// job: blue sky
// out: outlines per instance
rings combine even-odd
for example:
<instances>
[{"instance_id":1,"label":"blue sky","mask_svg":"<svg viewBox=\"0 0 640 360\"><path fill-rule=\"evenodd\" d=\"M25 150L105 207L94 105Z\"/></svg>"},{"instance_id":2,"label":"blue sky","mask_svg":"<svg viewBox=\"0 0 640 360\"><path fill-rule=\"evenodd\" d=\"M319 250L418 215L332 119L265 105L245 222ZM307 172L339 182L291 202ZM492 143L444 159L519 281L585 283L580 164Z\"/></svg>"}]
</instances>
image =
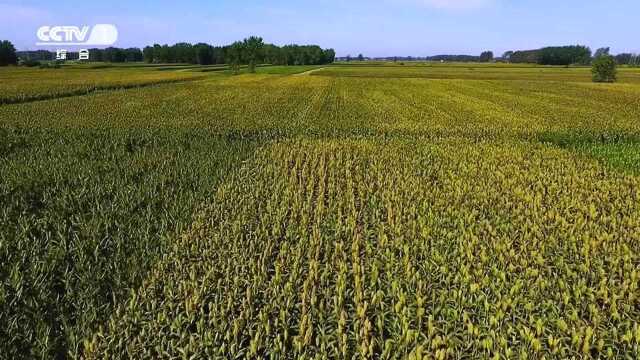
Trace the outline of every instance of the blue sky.
<instances>
[{"instance_id":1,"label":"blue sky","mask_svg":"<svg viewBox=\"0 0 640 360\"><path fill-rule=\"evenodd\" d=\"M507 50L535 48L550 45L583 44L593 47L610 46L613 52L640 52L640 1L636 0L596 1L550 0L326 0L306 1L280 0L264 1L148 0L136 1L116 0L102 1L90 0L84 1L0 0L0 39L10 39L19 50L35 49L37 27L44 25L90 25L98 23L113 23L119 28L118 47L143 46L154 43L199 42L226 44L249 35L260 35L268 42L281 45L286 43L315 44L336 49L339 56L363 54L369 56L460 54L478 54L483 50L493 50L497 55Z\"/></svg>"}]
</instances>

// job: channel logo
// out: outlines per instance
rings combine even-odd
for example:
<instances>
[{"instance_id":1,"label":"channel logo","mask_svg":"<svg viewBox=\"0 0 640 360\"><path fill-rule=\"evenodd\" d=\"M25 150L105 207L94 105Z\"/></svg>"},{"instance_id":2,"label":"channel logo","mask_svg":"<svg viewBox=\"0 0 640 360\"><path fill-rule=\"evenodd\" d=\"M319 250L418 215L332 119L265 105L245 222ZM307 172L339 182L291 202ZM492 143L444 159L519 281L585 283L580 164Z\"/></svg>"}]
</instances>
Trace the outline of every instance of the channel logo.
<instances>
[{"instance_id":1,"label":"channel logo","mask_svg":"<svg viewBox=\"0 0 640 360\"><path fill-rule=\"evenodd\" d=\"M111 24L97 24L92 27L86 26L79 27L77 26L43 26L38 29L37 34L38 41L35 45L42 46L57 46L64 45L71 46L76 45L107 46L112 45L118 40L118 31L115 25Z\"/></svg>"}]
</instances>

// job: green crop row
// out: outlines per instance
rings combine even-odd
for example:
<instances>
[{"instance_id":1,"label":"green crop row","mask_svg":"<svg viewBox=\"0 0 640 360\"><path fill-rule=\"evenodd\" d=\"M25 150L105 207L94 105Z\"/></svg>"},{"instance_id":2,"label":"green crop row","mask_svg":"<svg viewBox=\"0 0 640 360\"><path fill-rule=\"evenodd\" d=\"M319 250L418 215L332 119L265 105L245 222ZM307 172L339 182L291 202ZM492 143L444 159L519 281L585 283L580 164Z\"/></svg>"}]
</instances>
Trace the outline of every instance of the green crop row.
<instances>
[{"instance_id":1,"label":"green crop row","mask_svg":"<svg viewBox=\"0 0 640 360\"><path fill-rule=\"evenodd\" d=\"M528 81L538 69L506 69L500 80L479 80L462 69L455 75L477 80L388 78L387 68L354 70L343 66L290 77L317 67L266 67L249 76L206 75L202 80L106 91L62 98L62 89L136 81L195 75L189 72L118 69L2 70L2 87L24 94L42 94L50 100L0 105L0 325L0 358L93 357L211 357L336 358L343 357L504 358L638 357L638 265L638 178L617 170L640 171L640 88L637 83L599 84L561 81L581 74L582 69L542 69L551 75ZM339 71L364 71L356 76L342 76ZM315 76L329 70L332 76Z\"/></svg>"},{"instance_id":2,"label":"green crop row","mask_svg":"<svg viewBox=\"0 0 640 360\"><path fill-rule=\"evenodd\" d=\"M476 138L517 137L531 138L547 132L582 132L594 134L609 133L640 134L640 87L634 84L607 84L510 81L487 81L343 78L312 76L296 76L242 75L237 77L215 77L202 81L95 94L89 97L76 97L0 107L0 117L6 126L69 128L205 128L221 133L232 130L242 132L267 132L292 135L389 134L400 133L424 137L443 135L456 135Z\"/></svg>"},{"instance_id":3,"label":"green crop row","mask_svg":"<svg viewBox=\"0 0 640 360\"><path fill-rule=\"evenodd\" d=\"M283 142L263 149L222 185L190 229L178 239L143 284L113 316L110 322L85 343L87 358L306 358L329 359L376 358L633 358L640 356L640 271L640 184L637 178L606 171L598 163L557 149L520 143L480 143L445 138L437 142L361 140Z\"/></svg>"},{"instance_id":4,"label":"green crop row","mask_svg":"<svg viewBox=\"0 0 640 360\"><path fill-rule=\"evenodd\" d=\"M36 69L6 68L0 70L0 104L6 104L86 94L99 90L123 89L158 84L197 79L203 77L191 72L163 72L145 69L124 68L102 69L67 68L57 69Z\"/></svg>"}]
</instances>

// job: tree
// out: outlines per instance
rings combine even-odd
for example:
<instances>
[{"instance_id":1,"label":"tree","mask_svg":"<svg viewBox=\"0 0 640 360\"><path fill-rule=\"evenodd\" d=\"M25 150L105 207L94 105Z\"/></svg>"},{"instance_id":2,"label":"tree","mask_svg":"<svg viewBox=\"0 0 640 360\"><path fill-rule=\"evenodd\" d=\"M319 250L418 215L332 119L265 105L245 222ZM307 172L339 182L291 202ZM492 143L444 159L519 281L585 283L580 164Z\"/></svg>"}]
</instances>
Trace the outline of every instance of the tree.
<instances>
[{"instance_id":1,"label":"tree","mask_svg":"<svg viewBox=\"0 0 640 360\"><path fill-rule=\"evenodd\" d=\"M315 46L307 46L305 50L305 52L307 55L307 62L308 64L317 65L322 64L324 61L324 53L322 49L318 46L313 45Z\"/></svg>"},{"instance_id":2,"label":"tree","mask_svg":"<svg viewBox=\"0 0 640 360\"><path fill-rule=\"evenodd\" d=\"M244 51L244 45L241 41L237 41L228 48L227 55L228 60L227 61L230 65L233 72L236 75L240 73L240 64L241 64Z\"/></svg>"},{"instance_id":3,"label":"tree","mask_svg":"<svg viewBox=\"0 0 640 360\"><path fill-rule=\"evenodd\" d=\"M156 62L159 63L171 63L175 62L175 59L172 52L170 47L166 44L161 46L160 46L156 49L154 45L154 57L156 58Z\"/></svg>"},{"instance_id":4,"label":"tree","mask_svg":"<svg viewBox=\"0 0 640 360\"><path fill-rule=\"evenodd\" d=\"M507 51L503 53L502 58L507 61L510 61L511 58L514 53L513 51Z\"/></svg>"},{"instance_id":5,"label":"tree","mask_svg":"<svg viewBox=\"0 0 640 360\"><path fill-rule=\"evenodd\" d=\"M90 59L98 61L118 62L129 61L144 61L148 63L190 63L203 65L228 63L234 65L249 64L249 71L254 71L256 66L261 62L277 65L317 65L335 62L335 51L331 49L324 49L316 45L288 45L281 47L271 44L264 44L260 37L250 37L237 44L226 46L214 46L204 43L199 43L194 45L187 43L177 43L173 45L158 45L148 46L141 50L137 48L122 49L118 48L96 49L90 49ZM49 51L42 51L48 55L54 56ZM24 52L28 54L37 52Z\"/></svg>"},{"instance_id":6,"label":"tree","mask_svg":"<svg viewBox=\"0 0 640 360\"><path fill-rule=\"evenodd\" d=\"M633 54L629 53L622 53L617 55L616 54L615 58L618 65L625 65L630 64L633 57Z\"/></svg>"},{"instance_id":7,"label":"tree","mask_svg":"<svg viewBox=\"0 0 640 360\"><path fill-rule=\"evenodd\" d=\"M143 50L143 58L146 63L152 63L154 60L154 47L148 46L146 46Z\"/></svg>"},{"instance_id":8,"label":"tree","mask_svg":"<svg viewBox=\"0 0 640 360\"><path fill-rule=\"evenodd\" d=\"M280 48L272 44L266 44L263 49L263 56L265 63L273 65L282 65L282 57L281 53Z\"/></svg>"},{"instance_id":9,"label":"tree","mask_svg":"<svg viewBox=\"0 0 640 360\"><path fill-rule=\"evenodd\" d=\"M537 62L541 65L568 65L575 64L586 65L591 62L591 49L585 46L576 45L578 46L547 47L540 49L539 52Z\"/></svg>"},{"instance_id":10,"label":"tree","mask_svg":"<svg viewBox=\"0 0 640 360\"><path fill-rule=\"evenodd\" d=\"M184 63L195 64L197 63L196 56L196 50L192 44L188 43L178 43L173 46L177 63Z\"/></svg>"},{"instance_id":11,"label":"tree","mask_svg":"<svg viewBox=\"0 0 640 360\"><path fill-rule=\"evenodd\" d=\"M129 48L124 50L125 60L127 62L138 62L143 61L143 55L142 51L138 48Z\"/></svg>"},{"instance_id":12,"label":"tree","mask_svg":"<svg viewBox=\"0 0 640 360\"><path fill-rule=\"evenodd\" d=\"M248 64L248 71L251 73L255 73L256 63L263 58L262 56L264 45L263 39L261 37L251 36L243 41L244 57Z\"/></svg>"},{"instance_id":13,"label":"tree","mask_svg":"<svg viewBox=\"0 0 640 360\"><path fill-rule=\"evenodd\" d=\"M515 51L511 54L510 59L510 63L540 63L540 59L539 61L541 50L524 50L522 51Z\"/></svg>"},{"instance_id":14,"label":"tree","mask_svg":"<svg viewBox=\"0 0 640 360\"><path fill-rule=\"evenodd\" d=\"M481 53L480 58L480 62L489 62L493 61L494 55L492 51L485 51Z\"/></svg>"},{"instance_id":15,"label":"tree","mask_svg":"<svg viewBox=\"0 0 640 360\"><path fill-rule=\"evenodd\" d=\"M0 41L0 66L14 65L18 63L17 62L16 50L12 43L7 40L3 40L5 41Z\"/></svg>"},{"instance_id":16,"label":"tree","mask_svg":"<svg viewBox=\"0 0 640 360\"><path fill-rule=\"evenodd\" d=\"M200 65L209 65L213 63L213 49L210 45L203 43L199 43L194 46L195 52L195 62Z\"/></svg>"},{"instance_id":17,"label":"tree","mask_svg":"<svg viewBox=\"0 0 640 360\"><path fill-rule=\"evenodd\" d=\"M577 45L575 46L545 47L541 49L520 51L516 51L511 54L510 59L510 63L536 63L542 65L565 65L577 64L586 65L591 63L591 49L585 46Z\"/></svg>"},{"instance_id":18,"label":"tree","mask_svg":"<svg viewBox=\"0 0 640 360\"><path fill-rule=\"evenodd\" d=\"M438 55L434 56L424 58L429 61L444 62L480 62L480 56L462 55Z\"/></svg>"},{"instance_id":19,"label":"tree","mask_svg":"<svg viewBox=\"0 0 640 360\"><path fill-rule=\"evenodd\" d=\"M91 61L101 62L104 61L103 55L104 55L102 50L97 48L91 48L93 49L89 49L89 57Z\"/></svg>"},{"instance_id":20,"label":"tree","mask_svg":"<svg viewBox=\"0 0 640 360\"><path fill-rule=\"evenodd\" d=\"M359 54L357 59L359 60L357 61L364 61L364 56L361 54Z\"/></svg>"},{"instance_id":21,"label":"tree","mask_svg":"<svg viewBox=\"0 0 640 360\"><path fill-rule=\"evenodd\" d=\"M604 47L606 48L601 48L597 49L594 55L594 58L598 58L605 55L609 55L610 53L610 48L608 47Z\"/></svg>"},{"instance_id":22,"label":"tree","mask_svg":"<svg viewBox=\"0 0 640 360\"><path fill-rule=\"evenodd\" d=\"M322 64L326 64L333 63L335 60L336 54L334 50L335 49L327 49L323 51L323 59Z\"/></svg>"},{"instance_id":23,"label":"tree","mask_svg":"<svg viewBox=\"0 0 640 360\"><path fill-rule=\"evenodd\" d=\"M160 63L161 61L160 57L162 52L163 52L163 48L162 46L158 44L154 44L153 47L153 62L156 63Z\"/></svg>"},{"instance_id":24,"label":"tree","mask_svg":"<svg viewBox=\"0 0 640 360\"><path fill-rule=\"evenodd\" d=\"M225 62L225 51L226 47L224 47L216 46L212 48L212 63L215 64L224 64Z\"/></svg>"},{"instance_id":25,"label":"tree","mask_svg":"<svg viewBox=\"0 0 640 360\"><path fill-rule=\"evenodd\" d=\"M114 62L118 63L121 62L125 62L127 59L127 52L123 49L112 47L110 47L103 50L102 49L103 56L102 54L103 61L108 62Z\"/></svg>"},{"instance_id":26,"label":"tree","mask_svg":"<svg viewBox=\"0 0 640 360\"><path fill-rule=\"evenodd\" d=\"M611 83L616 81L616 62L614 57L609 55L602 55L598 57L593 61L592 70L593 82L609 82Z\"/></svg>"}]
</instances>

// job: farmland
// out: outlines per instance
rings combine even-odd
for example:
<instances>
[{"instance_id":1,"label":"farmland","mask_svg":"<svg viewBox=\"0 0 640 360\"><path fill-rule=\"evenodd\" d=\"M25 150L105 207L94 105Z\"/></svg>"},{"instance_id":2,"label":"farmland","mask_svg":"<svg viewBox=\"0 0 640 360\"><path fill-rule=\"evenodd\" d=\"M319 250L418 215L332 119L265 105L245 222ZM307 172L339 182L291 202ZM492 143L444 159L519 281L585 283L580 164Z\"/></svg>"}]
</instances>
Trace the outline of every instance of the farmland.
<instances>
[{"instance_id":1,"label":"farmland","mask_svg":"<svg viewBox=\"0 0 640 360\"><path fill-rule=\"evenodd\" d=\"M258 68L258 73L233 76L226 71L140 68L0 70L0 193L0 324L0 351L9 357L164 358L506 358L638 358L640 348L640 71L622 68L618 84L592 84L586 68L406 64L342 65Z\"/></svg>"},{"instance_id":2,"label":"farmland","mask_svg":"<svg viewBox=\"0 0 640 360\"><path fill-rule=\"evenodd\" d=\"M0 70L2 81L0 85L0 103L13 103L75 95L79 95L98 90L117 89L184 80L196 78L195 74L175 72L163 72L123 67L112 69L83 69L85 68L59 70L37 69L16 69Z\"/></svg>"},{"instance_id":3,"label":"farmland","mask_svg":"<svg viewBox=\"0 0 640 360\"><path fill-rule=\"evenodd\" d=\"M442 64L414 65L410 63L402 64L396 63L366 64L356 66L334 66L323 70L317 75L332 76L343 76L377 78L408 78L490 80L535 80L581 82L591 82L591 73L589 67L557 67L547 66L495 64L466 64L462 63L456 64ZM627 83L640 83L640 70L636 68L620 68L619 73L620 81Z\"/></svg>"}]
</instances>

